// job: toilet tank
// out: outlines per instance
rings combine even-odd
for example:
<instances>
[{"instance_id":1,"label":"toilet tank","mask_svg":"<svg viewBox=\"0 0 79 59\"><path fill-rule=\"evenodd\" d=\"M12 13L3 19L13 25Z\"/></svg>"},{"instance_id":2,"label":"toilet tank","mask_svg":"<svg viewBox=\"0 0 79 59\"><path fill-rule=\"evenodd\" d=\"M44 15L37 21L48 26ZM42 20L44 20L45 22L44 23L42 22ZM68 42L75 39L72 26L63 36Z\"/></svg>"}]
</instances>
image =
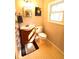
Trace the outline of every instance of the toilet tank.
<instances>
[{"instance_id":1,"label":"toilet tank","mask_svg":"<svg viewBox=\"0 0 79 59\"><path fill-rule=\"evenodd\" d=\"M36 33L41 33L43 31L43 27L41 26L37 26L36 29Z\"/></svg>"}]
</instances>

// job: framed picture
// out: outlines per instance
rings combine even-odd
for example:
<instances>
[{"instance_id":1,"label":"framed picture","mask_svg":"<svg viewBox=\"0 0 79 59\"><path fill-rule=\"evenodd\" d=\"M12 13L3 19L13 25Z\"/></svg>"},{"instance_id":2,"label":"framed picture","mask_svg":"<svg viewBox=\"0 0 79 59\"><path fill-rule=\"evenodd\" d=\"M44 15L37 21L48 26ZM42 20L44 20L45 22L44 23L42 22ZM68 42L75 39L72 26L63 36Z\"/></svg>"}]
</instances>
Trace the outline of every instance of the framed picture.
<instances>
[{"instance_id":1,"label":"framed picture","mask_svg":"<svg viewBox=\"0 0 79 59\"><path fill-rule=\"evenodd\" d=\"M37 7L35 7L35 16L41 16L41 8Z\"/></svg>"},{"instance_id":2,"label":"framed picture","mask_svg":"<svg viewBox=\"0 0 79 59\"><path fill-rule=\"evenodd\" d=\"M23 16L26 17L31 17L32 15L32 10L28 9L25 7L23 9Z\"/></svg>"}]
</instances>

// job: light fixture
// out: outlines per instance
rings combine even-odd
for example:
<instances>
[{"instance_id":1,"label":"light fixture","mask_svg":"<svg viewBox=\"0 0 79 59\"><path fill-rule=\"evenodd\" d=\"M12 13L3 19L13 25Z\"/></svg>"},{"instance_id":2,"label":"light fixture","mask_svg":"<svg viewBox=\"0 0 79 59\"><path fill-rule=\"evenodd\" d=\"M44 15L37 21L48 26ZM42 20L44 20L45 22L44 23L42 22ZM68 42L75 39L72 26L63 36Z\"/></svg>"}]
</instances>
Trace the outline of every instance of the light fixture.
<instances>
[{"instance_id":1,"label":"light fixture","mask_svg":"<svg viewBox=\"0 0 79 59\"><path fill-rule=\"evenodd\" d=\"M23 0L26 2L28 2L28 0Z\"/></svg>"}]
</instances>

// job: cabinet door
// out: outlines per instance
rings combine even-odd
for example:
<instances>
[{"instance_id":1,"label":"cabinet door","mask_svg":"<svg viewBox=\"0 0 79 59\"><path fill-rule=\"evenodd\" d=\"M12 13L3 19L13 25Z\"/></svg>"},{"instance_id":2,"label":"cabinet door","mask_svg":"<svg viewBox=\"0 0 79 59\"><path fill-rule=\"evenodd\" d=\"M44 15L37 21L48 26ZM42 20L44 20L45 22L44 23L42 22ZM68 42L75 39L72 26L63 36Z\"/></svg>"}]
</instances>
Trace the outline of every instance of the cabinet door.
<instances>
[{"instance_id":1,"label":"cabinet door","mask_svg":"<svg viewBox=\"0 0 79 59\"><path fill-rule=\"evenodd\" d=\"M21 43L24 47L26 43L27 45L28 41L28 36L32 30L27 31L25 30L20 30L20 35L21 33L20 37L21 39Z\"/></svg>"}]
</instances>

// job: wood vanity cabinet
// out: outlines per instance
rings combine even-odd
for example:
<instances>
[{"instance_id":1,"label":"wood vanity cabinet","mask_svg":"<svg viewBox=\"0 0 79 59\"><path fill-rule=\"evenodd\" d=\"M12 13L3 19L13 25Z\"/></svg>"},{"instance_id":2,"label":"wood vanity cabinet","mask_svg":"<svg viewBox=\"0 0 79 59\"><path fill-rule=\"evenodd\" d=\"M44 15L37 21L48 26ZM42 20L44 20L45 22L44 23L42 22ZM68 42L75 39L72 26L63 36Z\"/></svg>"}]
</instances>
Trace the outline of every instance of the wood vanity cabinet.
<instances>
[{"instance_id":1,"label":"wood vanity cabinet","mask_svg":"<svg viewBox=\"0 0 79 59\"><path fill-rule=\"evenodd\" d=\"M28 41L28 36L32 30L33 29L29 30L20 29L20 36L21 40L20 38L21 42L21 44L24 48L25 44L27 44L29 40Z\"/></svg>"}]
</instances>

